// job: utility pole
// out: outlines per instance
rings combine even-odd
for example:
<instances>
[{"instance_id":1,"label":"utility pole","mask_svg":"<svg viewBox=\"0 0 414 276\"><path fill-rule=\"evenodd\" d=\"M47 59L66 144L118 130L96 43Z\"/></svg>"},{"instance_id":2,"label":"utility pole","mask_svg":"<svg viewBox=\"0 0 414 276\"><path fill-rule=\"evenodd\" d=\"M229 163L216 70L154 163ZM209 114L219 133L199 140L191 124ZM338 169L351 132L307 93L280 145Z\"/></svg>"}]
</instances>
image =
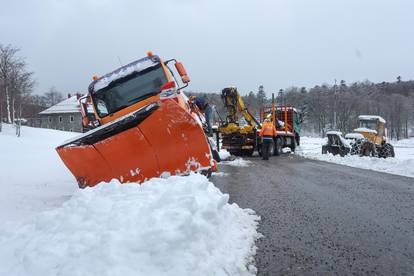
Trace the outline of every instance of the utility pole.
<instances>
[{"instance_id":1,"label":"utility pole","mask_svg":"<svg viewBox=\"0 0 414 276\"><path fill-rule=\"evenodd\" d=\"M280 99L280 105L284 105L283 100L284 102L284 94L283 89L280 89L278 95Z\"/></svg>"}]
</instances>

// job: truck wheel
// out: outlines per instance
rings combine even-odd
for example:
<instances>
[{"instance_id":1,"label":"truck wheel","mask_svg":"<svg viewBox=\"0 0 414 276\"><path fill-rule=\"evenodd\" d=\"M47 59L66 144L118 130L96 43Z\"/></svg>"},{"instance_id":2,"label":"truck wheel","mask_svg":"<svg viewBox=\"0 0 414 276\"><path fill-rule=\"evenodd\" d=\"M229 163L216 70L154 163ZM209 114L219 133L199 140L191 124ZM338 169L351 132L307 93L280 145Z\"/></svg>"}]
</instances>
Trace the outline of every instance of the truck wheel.
<instances>
[{"instance_id":1,"label":"truck wheel","mask_svg":"<svg viewBox=\"0 0 414 276\"><path fill-rule=\"evenodd\" d=\"M243 149L242 151L242 155L244 156L251 157L253 155L254 149Z\"/></svg>"},{"instance_id":2,"label":"truck wheel","mask_svg":"<svg viewBox=\"0 0 414 276\"><path fill-rule=\"evenodd\" d=\"M353 155L360 155L361 147L362 144L364 140L363 139L359 139L357 140L352 144L350 154Z\"/></svg>"},{"instance_id":3,"label":"truck wheel","mask_svg":"<svg viewBox=\"0 0 414 276\"><path fill-rule=\"evenodd\" d=\"M283 142L281 138L278 137L274 139L274 149L273 153L275 156L279 156L282 152Z\"/></svg>"}]
</instances>

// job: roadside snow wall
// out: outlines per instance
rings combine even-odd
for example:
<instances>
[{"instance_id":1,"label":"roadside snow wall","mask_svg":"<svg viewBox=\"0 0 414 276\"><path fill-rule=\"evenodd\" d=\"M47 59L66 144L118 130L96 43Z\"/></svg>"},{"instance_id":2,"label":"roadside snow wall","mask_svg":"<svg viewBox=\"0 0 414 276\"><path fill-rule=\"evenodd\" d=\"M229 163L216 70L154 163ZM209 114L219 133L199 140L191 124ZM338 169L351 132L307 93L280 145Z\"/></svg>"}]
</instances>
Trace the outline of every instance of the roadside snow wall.
<instances>
[{"instance_id":1,"label":"roadside snow wall","mask_svg":"<svg viewBox=\"0 0 414 276\"><path fill-rule=\"evenodd\" d=\"M121 184L116 181L100 184L96 187L77 191L62 207L42 213L26 224L10 224L0 229L0 275L142 275L251 275L257 273L252 261L256 250L254 243L259 236L256 230L259 219L252 210L239 208L236 204L228 204L228 195L222 193L202 175L194 174L186 177L175 176L165 179L153 179L140 185L134 184Z\"/></svg>"}]
</instances>

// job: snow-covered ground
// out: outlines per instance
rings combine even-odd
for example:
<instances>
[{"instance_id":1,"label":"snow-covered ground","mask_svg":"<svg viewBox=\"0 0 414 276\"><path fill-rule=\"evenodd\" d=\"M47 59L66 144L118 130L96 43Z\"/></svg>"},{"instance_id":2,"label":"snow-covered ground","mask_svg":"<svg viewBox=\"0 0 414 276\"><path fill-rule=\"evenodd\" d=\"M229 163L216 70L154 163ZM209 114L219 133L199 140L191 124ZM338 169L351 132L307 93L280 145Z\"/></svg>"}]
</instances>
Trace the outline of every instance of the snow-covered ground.
<instances>
[{"instance_id":1,"label":"snow-covered ground","mask_svg":"<svg viewBox=\"0 0 414 276\"><path fill-rule=\"evenodd\" d=\"M65 201L78 189L75 181L72 175L66 168L54 149L59 143L78 134L78 133L67 132L45 129L39 129L26 127L22 127L21 132L21 137L16 137L14 127L3 123L3 128L0 134L0 217L1 222L8 221L20 221L32 216L40 211L51 209L61 205Z\"/></svg>"},{"instance_id":2,"label":"snow-covered ground","mask_svg":"<svg viewBox=\"0 0 414 276\"><path fill-rule=\"evenodd\" d=\"M348 166L394 174L406 176L410 177L414 177L414 138L397 141L392 141L395 151L395 158L389 158L385 159L381 158L365 157L350 155L344 157L336 156L329 154L325 155L321 153L321 146L326 143L326 139L322 138L301 137L301 146L297 148L296 153L304 157L312 159L335 163Z\"/></svg>"},{"instance_id":3,"label":"snow-covered ground","mask_svg":"<svg viewBox=\"0 0 414 276\"><path fill-rule=\"evenodd\" d=\"M252 210L242 209L235 204L228 204L228 195L221 193L206 177L196 174L185 177L170 177L166 179L153 179L141 185L135 184L103 183L94 188L80 190L54 150L54 146L75 134L51 130L22 128L22 138L15 137L13 127L6 125L0 135L0 165L2 169L0 175L0 217L2 224L0 231L0 275L251 275L257 272L252 261L256 249L254 243L259 236L256 230L259 219Z\"/></svg>"}]
</instances>

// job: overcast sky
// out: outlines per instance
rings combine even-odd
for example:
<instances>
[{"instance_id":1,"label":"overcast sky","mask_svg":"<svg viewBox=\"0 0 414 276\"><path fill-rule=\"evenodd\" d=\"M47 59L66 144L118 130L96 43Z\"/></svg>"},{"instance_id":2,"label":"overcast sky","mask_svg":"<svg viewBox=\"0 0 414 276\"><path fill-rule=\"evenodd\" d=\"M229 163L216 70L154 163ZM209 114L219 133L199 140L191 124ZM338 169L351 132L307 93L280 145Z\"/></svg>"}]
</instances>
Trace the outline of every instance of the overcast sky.
<instances>
[{"instance_id":1,"label":"overcast sky","mask_svg":"<svg viewBox=\"0 0 414 276\"><path fill-rule=\"evenodd\" d=\"M149 49L165 59L176 58L183 62L192 80L189 88L193 90L220 91L224 86L235 85L244 94L263 84L268 94L293 85L310 87L324 82L333 83L334 79L350 82L368 79L372 81L394 81L399 74L403 79L414 79L414 0L272 0L132 0L128 1L92 0L40 0L36 1L0 0L0 43L13 45L21 48L21 55L25 56L30 70L34 71L37 82L36 93L43 93L53 86L64 93L78 91L85 92L93 74L102 75L120 66L118 56L124 64L144 56Z\"/></svg>"}]
</instances>

